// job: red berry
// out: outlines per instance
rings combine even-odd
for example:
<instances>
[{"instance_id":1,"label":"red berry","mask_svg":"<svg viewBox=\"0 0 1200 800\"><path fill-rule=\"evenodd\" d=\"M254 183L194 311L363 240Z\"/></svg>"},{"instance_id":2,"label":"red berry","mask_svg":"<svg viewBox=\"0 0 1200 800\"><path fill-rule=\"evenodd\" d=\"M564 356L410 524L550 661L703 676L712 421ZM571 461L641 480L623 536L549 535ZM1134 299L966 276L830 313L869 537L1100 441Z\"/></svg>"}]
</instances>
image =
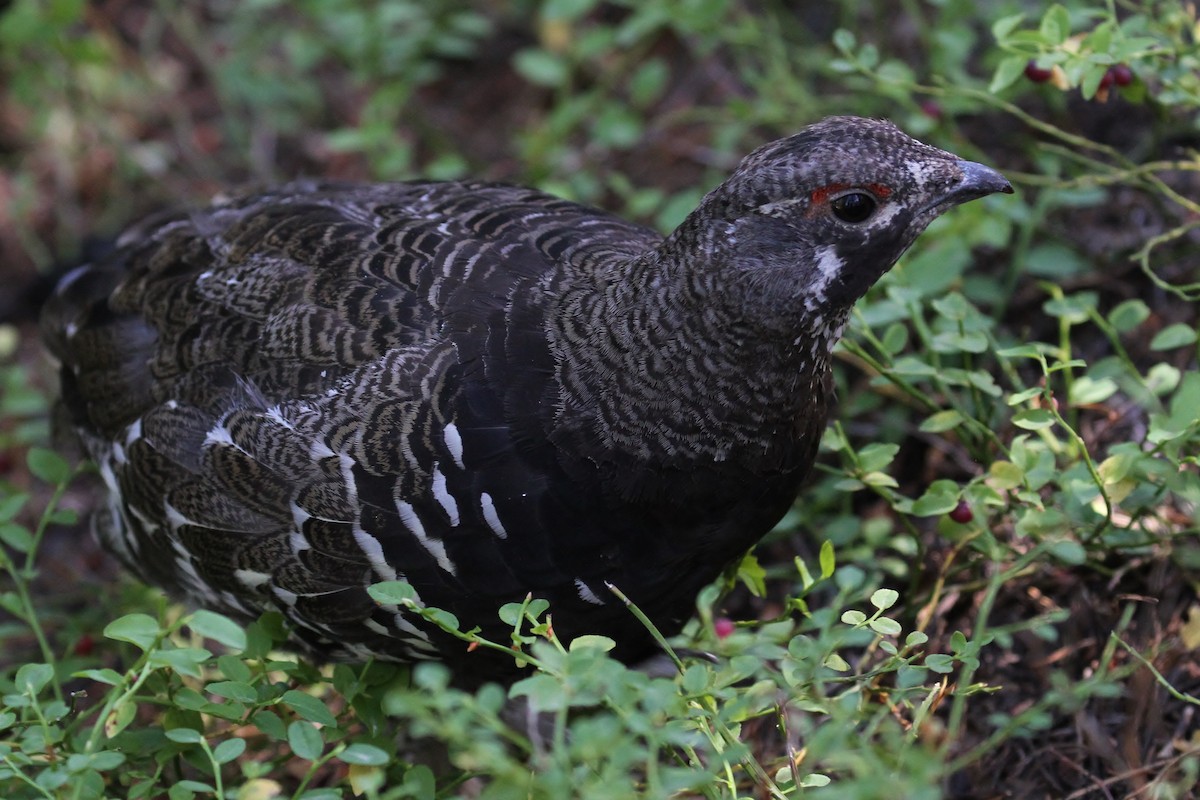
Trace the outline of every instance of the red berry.
<instances>
[{"instance_id":1,"label":"red berry","mask_svg":"<svg viewBox=\"0 0 1200 800\"><path fill-rule=\"evenodd\" d=\"M1101 91L1109 89L1115 81L1115 79L1111 68L1105 72L1098 86L1098 91Z\"/></svg>"},{"instance_id":2,"label":"red berry","mask_svg":"<svg viewBox=\"0 0 1200 800\"><path fill-rule=\"evenodd\" d=\"M1051 69L1039 67L1035 60L1030 60L1025 67L1024 74L1027 79L1035 83L1043 83L1049 81L1053 74Z\"/></svg>"},{"instance_id":3,"label":"red berry","mask_svg":"<svg viewBox=\"0 0 1200 800\"><path fill-rule=\"evenodd\" d=\"M948 515L951 520L959 524L965 524L971 522L974 517L972 509L965 500L960 500L956 507L950 511Z\"/></svg>"},{"instance_id":4,"label":"red berry","mask_svg":"<svg viewBox=\"0 0 1200 800\"><path fill-rule=\"evenodd\" d=\"M942 107L935 101L927 99L920 102L919 108L923 114L932 119L940 119L942 115Z\"/></svg>"},{"instance_id":5,"label":"red berry","mask_svg":"<svg viewBox=\"0 0 1200 800\"><path fill-rule=\"evenodd\" d=\"M718 639L722 639L726 638L734 632L736 626L733 621L728 618L721 617L714 620L714 631Z\"/></svg>"},{"instance_id":6,"label":"red berry","mask_svg":"<svg viewBox=\"0 0 1200 800\"><path fill-rule=\"evenodd\" d=\"M1112 80L1114 84L1120 87L1129 86L1132 82L1134 77L1131 68L1124 64L1118 64L1109 68L1108 74L1112 76Z\"/></svg>"},{"instance_id":7,"label":"red berry","mask_svg":"<svg viewBox=\"0 0 1200 800\"><path fill-rule=\"evenodd\" d=\"M74 655L85 657L91 655L95 643L93 637L89 634L84 633L75 644L73 650Z\"/></svg>"}]
</instances>

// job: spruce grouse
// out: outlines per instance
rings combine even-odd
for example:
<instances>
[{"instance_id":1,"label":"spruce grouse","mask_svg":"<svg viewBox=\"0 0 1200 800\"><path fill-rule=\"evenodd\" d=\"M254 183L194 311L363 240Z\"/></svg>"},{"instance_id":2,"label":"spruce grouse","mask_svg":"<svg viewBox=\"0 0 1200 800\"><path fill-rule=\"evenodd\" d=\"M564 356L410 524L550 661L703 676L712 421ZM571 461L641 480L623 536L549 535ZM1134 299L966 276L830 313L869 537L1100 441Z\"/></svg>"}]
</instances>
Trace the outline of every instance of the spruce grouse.
<instances>
[{"instance_id":1,"label":"spruce grouse","mask_svg":"<svg viewBox=\"0 0 1200 800\"><path fill-rule=\"evenodd\" d=\"M43 316L45 336L61 363L62 401L110 492L94 523L104 543L136 574L196 604L244 617L274 608L290 619L302 644L331 659L445 660L458 674L503 675L513 660L467 648L409 611L373 603L366 587L391 578L409 581L424 605L445 609L494 640L508 639L497 607L532 595L549 600L556 634L565 641L585 632L609 635L627 660L646 655L654 646L642 625L606 586L616 585L668 635L677 632L693 610L695 593L763 536L789 508L815 456L830 400L830 354L853 304L892 265L930 221L956 204L1012 188L998 172L911 139L886 121L832 117L755 151L665 239L648 228L526 188L473 182L352 185L304 181L149 220L126 232L113 253L64 277Z\"/></svg>"}]
</instances>

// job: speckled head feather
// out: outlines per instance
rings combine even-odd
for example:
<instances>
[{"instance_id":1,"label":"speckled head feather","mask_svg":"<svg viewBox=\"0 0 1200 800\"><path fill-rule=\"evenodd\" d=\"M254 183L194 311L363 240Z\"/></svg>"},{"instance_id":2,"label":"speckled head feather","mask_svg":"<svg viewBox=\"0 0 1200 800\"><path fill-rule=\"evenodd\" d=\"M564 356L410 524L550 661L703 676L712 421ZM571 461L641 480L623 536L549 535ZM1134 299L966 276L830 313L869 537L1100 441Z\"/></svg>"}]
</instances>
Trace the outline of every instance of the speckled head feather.
<instances>
[{"instance_id":1,"label":"speckled head feather","mask_svg":"<svg viewBox=\"0 0 1200 800\"><path fill-rule=\"evenodd\" d=\"M108 487L108 505L95 516L100 537L133 571L193 603L248 617L277 608L293 622L298 641L328 658L446 659L465 681L511 677L512 660L464 647L405 608L375 605L365 588L380 580L405 579L423 604L443 608L497 641L508 635L495 610L530 594L550 600L558 636L605 633L630 660L652 649L652 639L606 586L617 585L668 635L682 627L699 589L761 537L788 508L815 456L830 393L829 353L853 301L888 268L932 218L957 202L1010 188L996 172L912 140L884 121L834 117L754 152L666 240L646 228L529 189L480 183L292 184L264 193L227 198L205 209L159 216L130 230L114 254L67 277L43 316L46 339L62 363L63 401Z\"/></svg>"}]
</instances>

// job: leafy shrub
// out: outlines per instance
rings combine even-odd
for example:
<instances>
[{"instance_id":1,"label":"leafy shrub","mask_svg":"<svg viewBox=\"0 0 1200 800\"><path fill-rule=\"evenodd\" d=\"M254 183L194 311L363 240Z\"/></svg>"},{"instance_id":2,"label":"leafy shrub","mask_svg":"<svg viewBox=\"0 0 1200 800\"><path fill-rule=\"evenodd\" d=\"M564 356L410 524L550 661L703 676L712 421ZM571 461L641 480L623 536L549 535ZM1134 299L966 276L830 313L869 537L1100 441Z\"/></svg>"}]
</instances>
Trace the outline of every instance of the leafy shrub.
<instances>
[{"instance_id":1,"label":"leafy shrub","mask_svg":"<svg viewBox=\"0 0 1200 800\"><path fill-rule=\"evenodd\" d=\"M672 0L660 3L530 0L504 8L458 2L157 4L142 27L125 28L79 0L17 0L0 15L0 63L19 143L4 159L14 228L27 260L44 266L78 248L81 230L116 226L134 196L152 205L235 181L321 169L350 177L477 174L521 180L669 228L753 144L828 112L887 115L923 138L1002 166L1023 191L1019 198L989 198L941 219L859 307L838 355L842 406L825 439L819 477L760 549L704 594L665 674L648 674L612 661L603 638L556 641L551 610L536 601L500 610L513 641L492 643L458 630L474 647L517 648L533 671L514 687L462 691L439 665L314 665L275 650L286 634L270 615L244 628L211 612L184 613L143 589L70 607L36 560L48 541L76 524L74 470L45 448L45 395L13 328L0 328L0 459L9 459L0 482L0 649L0 787L11 797L451 797L971 797L960 782L1021 794L1067 793L1098 781L1159 797L1188 797L1200 773L1196 742L1152 722L1184 720L1198 693L1187 667L1200 640L1195 603L1200 405L1196 319L1198 27L1190 4L1069 2L1043 9L952 0L894 8L850 3L754 9L730 0ZM1064 758L1071 724L1133 718L1127 696L1160 713L1119 733L1144 759L1139 771L1101 747L1071 749L1081 777L1050 790L1011 770L1016 759ZM495 126L478 132L442 127L483 81ZM375 587L384 602L412 602L402 585ZM447 613L421 609L450 630L459 626ZM58 223L41 223L48 195Z\"/></svg>"}]
</instances>

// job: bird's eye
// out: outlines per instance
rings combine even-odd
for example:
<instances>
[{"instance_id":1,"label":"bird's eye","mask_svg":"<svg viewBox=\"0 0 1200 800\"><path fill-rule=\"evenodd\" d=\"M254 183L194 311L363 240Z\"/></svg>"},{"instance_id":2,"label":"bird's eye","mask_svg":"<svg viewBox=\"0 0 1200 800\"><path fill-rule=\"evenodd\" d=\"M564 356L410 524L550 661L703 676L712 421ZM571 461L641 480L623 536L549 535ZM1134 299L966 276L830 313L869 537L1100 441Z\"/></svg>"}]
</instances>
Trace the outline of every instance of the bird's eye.
<instances>
[{"instance_id":1,"label":"bird's eye","mask_svg":"<svg viewBox=\"0 0 1200 800\"><path fill-rule=\"evenodd\" d=\"M842 221L849 223L861 223L870 217L877 205L876 201L871 195L864 192L853 192L836 198L829 203L835 216Z\"/></svg>"}]
</instances>

